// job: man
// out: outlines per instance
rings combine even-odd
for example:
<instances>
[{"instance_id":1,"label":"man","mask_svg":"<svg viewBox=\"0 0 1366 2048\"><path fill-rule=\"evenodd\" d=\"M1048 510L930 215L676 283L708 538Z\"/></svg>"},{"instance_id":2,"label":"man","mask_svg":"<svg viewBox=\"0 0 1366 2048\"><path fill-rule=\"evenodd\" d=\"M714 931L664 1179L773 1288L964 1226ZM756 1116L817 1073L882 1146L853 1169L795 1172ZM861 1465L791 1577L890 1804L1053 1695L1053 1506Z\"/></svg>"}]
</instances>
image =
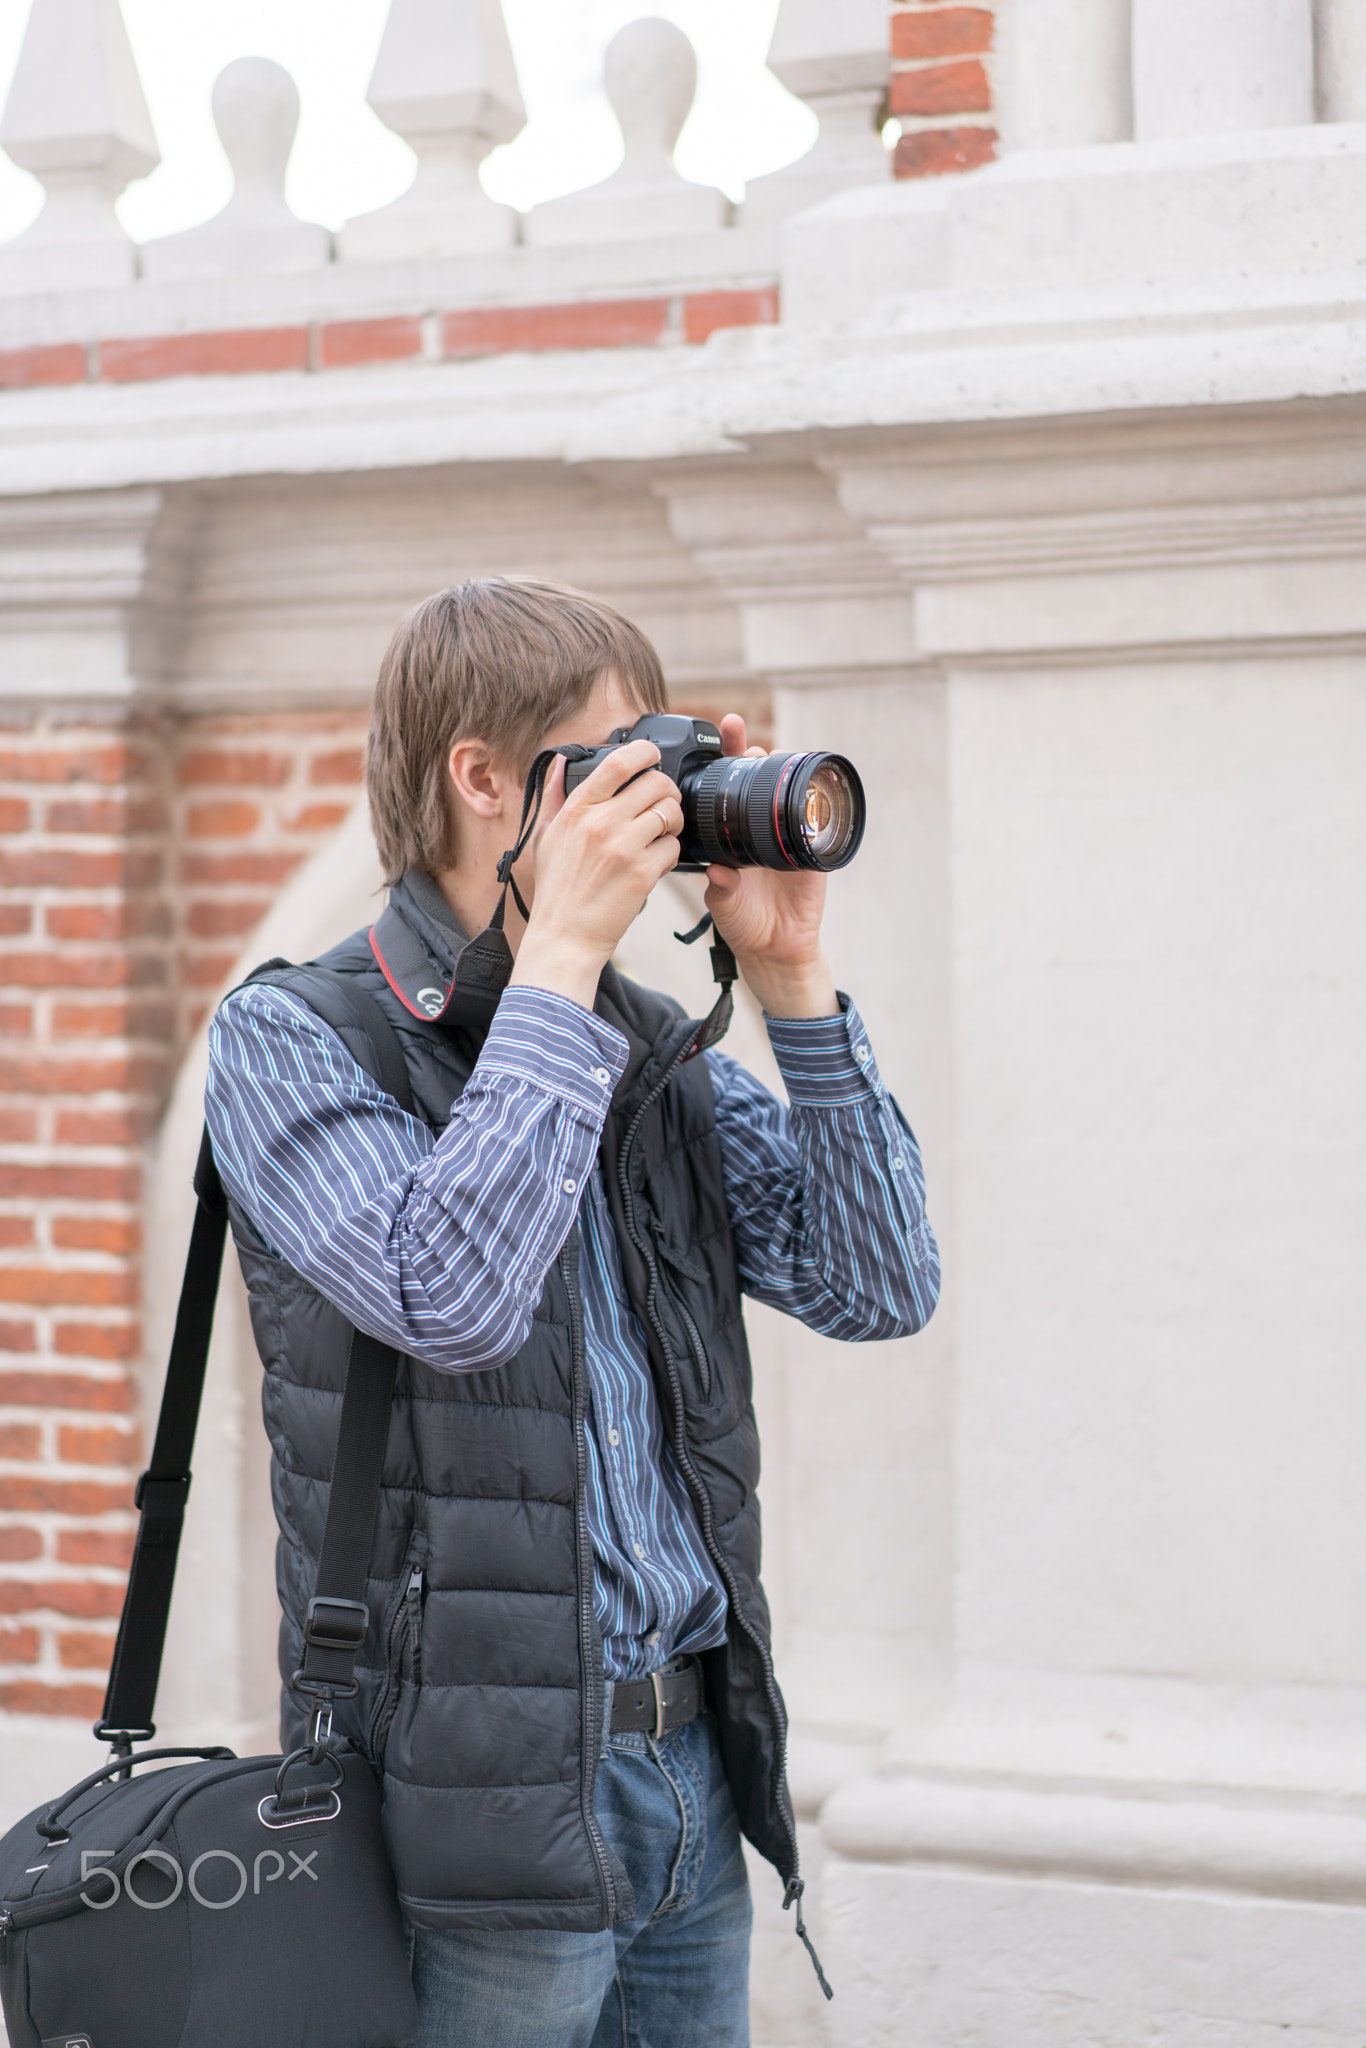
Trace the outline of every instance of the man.
<instances>
[{"instance_id":1,"label":"man","mask_svg":"<svg viewBox=\"0 0 1366 2048\"><path fill-rule=\"evenodd\" d=\"M516 872L529 920L508 905L511 981L495 1007L456 986L457 960L499 902L498 859L517 840L526 772L540 746L595 743L667 702L658 659L643 634L603 603L551 585L495 580L439 592L401 626L381 666L367 756L368 797L391 900L379 922L325 958L379 1003L401 1040L417 1114L407 1115L301 999L254 983L227 999L213 1025L208 1114L262 1350L278 1519L286 1741L298 1739L306 1704L288 1690L314 1579L351 1324L402 1351L370 1568L371 1635L335 1724L383 1770L387 1834L413 1943L423 2048L703 2048L746 2043L749 1906L741 1829L801 1899L795 1828L784 1776L785 1725L759 1574L758 1449L741 1312L742 1290L842 1339L892 1338L921 1328L935 1305L939 1271L915 1140L881 1085L862 1020L835 988L820 945L823 876L710 868L706 902L762 1007L792 1105L786 1109L720 1051L696 1055L698 1029L670 1002L618 977L611 956L651 890L678 861L679 793L642 740L612 752L567 800L557 759L538 828ZM727 752L746 751L742 719L722 724Z\"/></svg>"}]
</instances>

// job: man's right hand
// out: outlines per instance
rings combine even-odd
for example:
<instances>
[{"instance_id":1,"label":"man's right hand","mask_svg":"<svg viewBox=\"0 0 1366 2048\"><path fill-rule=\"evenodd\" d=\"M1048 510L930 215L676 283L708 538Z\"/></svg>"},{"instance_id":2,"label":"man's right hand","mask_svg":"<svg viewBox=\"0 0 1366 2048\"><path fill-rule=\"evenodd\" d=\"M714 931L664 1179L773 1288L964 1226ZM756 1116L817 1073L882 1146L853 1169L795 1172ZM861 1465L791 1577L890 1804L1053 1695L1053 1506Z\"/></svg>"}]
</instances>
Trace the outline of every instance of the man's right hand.
<instances>
[{"instance_id":1,"label":"man's right hand","mask_svg":"<svg viewBox=\"0 0 1366 2048\"><path fill-rule=\"evenodd\" d=\"M592 1008L601 971L658 881L677 864L683 819L678 787L655 766L661 757L654 743L640 740L615 748L567 799L564 794L564 760L558 757L547 778L541 818L527 854L532 873L518 882L530 904L530 920L519 947L511 982L548 989Z\"/></svg>"}]
</instances>

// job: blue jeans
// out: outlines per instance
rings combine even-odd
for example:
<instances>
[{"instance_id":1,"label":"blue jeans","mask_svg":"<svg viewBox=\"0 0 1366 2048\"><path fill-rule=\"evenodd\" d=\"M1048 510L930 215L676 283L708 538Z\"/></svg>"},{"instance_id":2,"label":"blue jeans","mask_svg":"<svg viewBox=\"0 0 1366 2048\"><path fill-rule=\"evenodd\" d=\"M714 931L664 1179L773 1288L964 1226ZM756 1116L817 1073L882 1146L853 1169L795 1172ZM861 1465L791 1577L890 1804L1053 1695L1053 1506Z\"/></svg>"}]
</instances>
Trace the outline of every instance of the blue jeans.
<instances>
[{"instance_id":1,"label":"blue jeans","mask_svg":"<svg viewBox=\"0 0 1366 2048\"><path fill-rule=\"evenodd\" d=\"M417 2048L747 2048L750 1896L734 1805L722 1769L714 1722L707 1713L657 1742L640 1733L613 1736L599 1766L595 1809L606 1836L625 1866L636 1896L636 1917L602 1932L415 1930L413 1971L421 2021Z\"/></svg>"}]
</instances>

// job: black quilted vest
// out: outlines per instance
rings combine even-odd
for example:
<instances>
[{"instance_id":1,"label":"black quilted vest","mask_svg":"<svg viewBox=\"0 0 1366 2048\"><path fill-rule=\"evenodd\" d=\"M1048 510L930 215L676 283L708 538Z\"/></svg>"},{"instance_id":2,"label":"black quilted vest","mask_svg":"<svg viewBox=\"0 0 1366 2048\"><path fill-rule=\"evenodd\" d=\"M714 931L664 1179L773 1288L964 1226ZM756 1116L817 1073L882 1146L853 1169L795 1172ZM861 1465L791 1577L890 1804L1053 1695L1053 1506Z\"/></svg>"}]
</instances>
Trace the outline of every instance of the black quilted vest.
<instances>
[{"instance_id":1,"label":"black quilted vest","mask_svg":"<svg viewBox=\"0 0 1366 2048\"><path fill-rule=\"evenodd\" d=\"M410 1357L400 1363L369 1572L370 1632L358 1665L359 1694L336 1705L335 1723L382 1771L388 1840L407 1917L423 1926L597 1930L634 1911L627 1882L592 1815L605 1700L602 1648L594 1610L594 1566L584 1518L586 1378L575 1230L550 1273L525 1345L508 1365L472 1373L442 1373ZM789 1884L798 1875L795 1831L784 1773L785 1713L771 1664L769 1615L760 1582L759 1454L749 1364L707 1061L687 1056L699 1029L671 1003L607 969L596 1008L626 1036L631 1053L603 1131L601 1154L630 1299L645 1330L666 1426L730 1602L727 1641L702 1660L742 1830ZM273 1449L285 1748L301 1739L305 1705L287 1684L301 1660L302 1622L314 1585L350 1337L347 1320L233 1213L233 1223L265 1374L264 1413ZM431 882L412 876L394 892L374 935L386 943L387 975L363 931L319 963L356 980L381 1006L402 1044L416 1109L439 1134L476 1061L492 1008L448 998L439 1023L423 1015L449 987L460 942Z\"/></svg>"}]
</instances>

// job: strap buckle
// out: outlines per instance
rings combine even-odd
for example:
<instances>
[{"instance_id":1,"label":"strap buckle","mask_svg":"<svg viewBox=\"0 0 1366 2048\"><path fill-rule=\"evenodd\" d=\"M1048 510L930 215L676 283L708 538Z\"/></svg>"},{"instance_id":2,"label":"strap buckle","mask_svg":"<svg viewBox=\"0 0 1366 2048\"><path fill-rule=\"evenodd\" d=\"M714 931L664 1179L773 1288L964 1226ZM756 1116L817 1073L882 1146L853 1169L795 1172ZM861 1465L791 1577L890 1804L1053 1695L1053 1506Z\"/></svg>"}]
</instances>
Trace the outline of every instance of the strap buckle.
<instances>
[{"instance_id":1,"label":"strap buckle","mask_svg":"<svg viewBox=\"0 0 1366 2048\"><path fill-rule=\"evenodd\" d=\"M369 1621L369 1605L361 1601L316 1596L310 1600L303 1633L305 1641L310 1647L341 1652L358 1650L364 1643Z\"/></svg>"},{"instance_id":2,"label":"strap buckle","mask_svg":"<svg viewBox=\"0 0 1366 2048\"><path fill-rule=\"evenodd\" d=\"M193 1475L159 1475L148 1469L140 1474L135 1486L134 1505L140 1511L149 1513L153 1521L172 1521L183 1518Z\"/></svg>"},{"instance_id":3,"label":"strap buckle","mask_svg":"<svg viewBox=\"0 0 1366 2048\"><path fill-rule=\"evenodd\" d=\"M328 1753L331 1739L333 1710L331 1699L319 1698L315 1703L310 1718L307 1741L309 1764L319 1765Z\"/></svg>"},{"instance_id":4,"label":"strap buckle","mask_svg":"<svg viewBox=\"0 0 1366 2048\"><path fill-rule=\"evenodd\" d=\"M655 1704L655 1724L650 1733L653 1740L661 1739L666 1732L665 1723L666 1710L665 1705L662 1674L658 1668L649 1673Z\"/></svg>"}]
</instances>

